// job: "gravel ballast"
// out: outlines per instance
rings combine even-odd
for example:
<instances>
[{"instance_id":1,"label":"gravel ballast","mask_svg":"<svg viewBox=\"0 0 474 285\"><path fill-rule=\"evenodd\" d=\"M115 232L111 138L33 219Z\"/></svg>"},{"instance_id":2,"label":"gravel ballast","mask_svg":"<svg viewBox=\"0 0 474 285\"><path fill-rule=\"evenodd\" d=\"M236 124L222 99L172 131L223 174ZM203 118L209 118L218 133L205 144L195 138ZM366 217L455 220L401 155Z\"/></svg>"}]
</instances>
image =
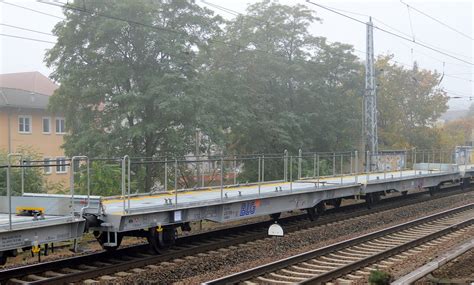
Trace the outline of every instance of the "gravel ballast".
<instances>
[{"instance_id":1,"label":"gravel ballast","mask_svg":"<svg viewBox=\"0 0 474 285\"><path fill-rule=\"evenodd\" d=\"M196 284L267 263L280 259L364 234L390 226L448 209L474 202L474 191L442 198L369 215L300 231L288 234L280 238L269 238L202 254L182 259L150 266L144 271L121 277L114 276L113 281L103 281L100 283L145 284Z\"/></svg>"}]
</instances>

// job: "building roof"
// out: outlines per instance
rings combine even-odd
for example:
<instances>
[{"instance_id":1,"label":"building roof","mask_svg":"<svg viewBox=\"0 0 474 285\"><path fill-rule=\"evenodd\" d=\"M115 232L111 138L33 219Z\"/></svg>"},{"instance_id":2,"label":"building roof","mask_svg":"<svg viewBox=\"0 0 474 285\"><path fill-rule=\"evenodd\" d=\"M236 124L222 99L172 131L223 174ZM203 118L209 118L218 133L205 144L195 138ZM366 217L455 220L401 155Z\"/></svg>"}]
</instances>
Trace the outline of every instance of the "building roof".
<instances>
[{"instance_id":1,"label":"building roof","mask_svg":"<svg viewBox=\"0 0 474 285\"><path fill-rule=\"evenodd\" d=\"M39 72L35 71L36 72L26 72L16 73L0 74L0 87L10 88L23 90L51 96L58 87L55 83L45 76Z\"/></svg>"},{"instance_id":2,"label":"building roof","mask_svg":"<svg viewBox=\"0 0 474 285\"><path fill-rule=\"evenodd\" d=\"M47 109L49 99L49 95L42 94L34 92L17 89L0 87L0 108L5 107L25 108L36 109Z\"/></svg>"}]
</instances>

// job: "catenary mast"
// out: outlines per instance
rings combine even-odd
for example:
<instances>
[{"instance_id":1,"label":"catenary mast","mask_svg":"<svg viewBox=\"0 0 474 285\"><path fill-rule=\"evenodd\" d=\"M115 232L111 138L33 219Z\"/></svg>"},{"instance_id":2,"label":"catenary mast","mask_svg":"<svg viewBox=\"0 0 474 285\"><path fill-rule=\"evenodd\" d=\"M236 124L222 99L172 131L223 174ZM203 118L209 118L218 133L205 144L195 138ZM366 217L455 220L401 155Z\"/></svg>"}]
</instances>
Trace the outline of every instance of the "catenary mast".
<instances>
[{"instance_id":1,"label":"catenary mast","mask_svg":"<svg viewBox=\"0 0 474 285\"><path fill-rule=\"evenodd\" d=\"M376 164L374 160L378 150L377 120L376 88L375 82L374 59L373 29L371 17L367 25L366 52L366 70L365 83L364 106L364 136L366 156L366 171L374 170Z\"/></svg>"}]
</instances>

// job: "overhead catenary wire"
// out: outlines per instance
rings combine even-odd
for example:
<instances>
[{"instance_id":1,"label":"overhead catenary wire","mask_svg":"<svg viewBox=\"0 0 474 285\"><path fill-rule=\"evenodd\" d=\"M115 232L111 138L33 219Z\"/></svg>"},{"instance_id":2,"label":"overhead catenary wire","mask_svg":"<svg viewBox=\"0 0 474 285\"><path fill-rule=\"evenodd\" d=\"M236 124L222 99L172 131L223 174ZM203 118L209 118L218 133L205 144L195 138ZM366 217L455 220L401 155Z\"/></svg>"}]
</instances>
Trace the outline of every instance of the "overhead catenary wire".
<instances>
[{"instance_id":1,"label":"overhead catenary wire","mask_svg":"<svg viewBox=\"0 0 474 285\"><path fill-rule=\"evenodd\" d=\"M53 44L56 44L56 42L55 42L44 40L32 38L20 36L8 34L0 33L0 36L2 36L14 38L20 39L33 41L38 42Z\"/></svg>"},{"instance_id":2,"label":"overhead catenary wire","mask_svg":"<svg viewBox=\"0 0 474 285\"><path fill-rule=\"evenodd\" d=\"M411 39L402 35L395 33L380 27L374 25L374 28L385 33L401 39L407 41L411 42L415 44L443 55L454 59L458 61L463 62L472 66L474 65L472 62L466 60L459 57L443 51L440 48L423 43L418 41L414 41ZM306 0L306 2L313 5L321 8L344 17L359 23L366 25L365 22L353 17L337 11L320 4L313 2L309 0Z\"/></svg>"},{"instance_id":3,"label":"overhead catenary wire","mask_svg":"<svg viewBox=\"0 0 474 285\"><path fill-rule=\"evenodd\" d=\"M366 14L358 13L351 11L341 9L330 6L324 5L324 6L333 10L339 11L347 13L365 17L371 17L375 22L379 22L380 24L409 38L413 37L413 32L412 30L412 34L407 33L400 30L386 23L378 18L371 15ZM437 47L439 50L455 55L462 57L465 56L439 47ZM422 41L418 36L417 42L422 43L429 46L430 44L424 41ZM460 65L456 63L455 63L451 63L453 64ZM463 65L461 66L466 66L467 68L467 65ZM470 65L469 68L471 68Z\"/></svg>"},{"instance_id":4,"label":"overhead catenary wire","mask_svg":"<svg viewBox=\"0 0 474 285\"><path fill-rule=\"evenodd\" d=\"M415 41L415 36L413 28L413 25L411 17L410 9L408 5L407 6L407 10L409 22L412 36L414 43Z\"/></svg>"},{"instance_id":5,"label":"overhead catenary wire","mask_svg":"<svg viewBox=\"0 0 474 285\"><path fill-rule=\"evenodd\" d=\"M142 23L108 15L99 15L104 17L111 18L122 21L130 22L138 25L147 26L151 28L166 30L168 32L183 33L179 31L176 31ZM66 3L61 3L65 5L61 5L56 3L50 3L39 1L39 3L48 4L70 9L77 10L91 14L92 12L89 11ZM0 34L0 36L3 36L39 42L55 44L51 41L32 38L13 35L7 34ZM242 14L230 9L202 0L201 2L213 7L234 15ZM3 1L0 2L1 3L11 5L17 7L22 8L57 18L65 19L60 17L59 17L39 11L18 5ZM252 51L261 52L275 56L282 57L282 56L264 50L254 49L250 50ZM246 48L243 46L221 41L209 40L213 42L217 42L231 46L237 46L241 48ZM457 79L472 82L472 80L467 79L451 75L446 75L446 76ZM396 29L384 23L376 18L373 19L392 29L396 31ZM362 54L366 54L364 51L353 48L351 49ZM48 34L43 32L17 27L18 28L28 30L39 33ZM364 24L366 24L359 20L354 18L354 20ZM330 44L332 44L332 41L325 40ZM317 5L317 4L307 1L308 3ZM355 14L364 15L359 13L352 13ZM309 61L302 60L306 63ZM255 19L261 22L261 20ZM51 34L47 35L55 36ZM434 58L436 59L441 61L440 59ZM396 62L398 61L390 60ZM381 28L375 27L379 29Z\"/></svg>"},{"instance_id":6,"label":"overhead catenary wire","mask_svg":"<svg viewBox=\"0 0 474 285\"><path fill-rule=\"evenodd\" d=\"M386 23L378 18L367 14L358 13L341 9L330 6L325 5L325 6L337 11L339 11L356 15L366 17L372 17L372 20L379 23L379 24L399 33L406 36L408 38L413 37L413 32L411 35ZM443 63L444 62L448 64L453 65L460 66L466 68L472 68L472 66L462 63L448 62L444 60L435 57L422 52L417 49L416 49L409 45L406 45L408 47L412 49L418 53L423 54L427 56L437 60ZM417 42L424 43L424 41L423 41L418 38ZM447 52L450 52L443 49L439 49ZM452 52L451 53L453 54L460 55ZM404 45L405 45L403 42L399 42Z\"/></svg>"},{"instance_id":7,"label":"overhead catenary wire","mask_svg":"<svg viewBox=\"0 0 474 285\"><path fill-rule=\"evenodd\" d=\"M406 3L402 0L400 0L401 3L407 6L408 9L411 9L423 15L440 24L457 33L471 40L474 40L474 38L463 32L453 27L434 17Z\"/></svg>"},{"instance_id":8,"label":"overhead catenary wire","mask_svg":"<svg viewBox=\"0 0 474 285\"><path fill-rule=\"evenodd\" d=\"M38 0L38 3L60 7L66 9L84 13L91 15L115 20L124 22L130 25L142 26L148 28L171 33L181 35L188 36L187 32L179 31L175 30L141 22L129 19L111 15L89 10L84 7L80 7L73 5L69 3L53 2L49 2ZM274 53L269 51L256 48L252 48L250 49L246 46L238 44L215 39L210 39L210 38L205 40L209 42L221 44L233 47L239 48L246 52L256 52L264 54L270 55L276 58L284 59L287 61L297 61L302 62L306 64L310 64L315 63L309 60L299 59L294 59L290 60L280 54Z\"/></svg>"},{"instance_id":9,"label":"overhead catenary wire","mask_svg":"<svg viewBox=\"0 0 474 285\"><path fill-rule=\"evenodd\" d=\"M230 14L235 16L242 15L242 13L217 4L211 3L205 0L201 0L199 1L209 6L219 10ZM375 17L371 17L376 21L377 21L391 29L403 34L408 35L395 28L387 24ZM345 12L368 17L368 15L352 12L345 10L340 9L331 7L332 9ZM412 68L412 66L408 64L402 63L391 58L389 61L400 64L407 67ZM472 80L467 79L459 77L454 77L451 75L445 75L445 76L461 80L466 80L464 81L472 82ZM357 49L353 47L353 51L357 52L365 56L365 51ZM261 24L266 22L254 17L250 17ZM428 56L440 61L444 64L446 63L442 60L432 56ZM335 43L326 39L327 43L331 44ZM454 63L449 63L462 66L468 66ZM423 55L424 53L419 52ZM413 53L413 47L412 50Z\"/></svg>"},{"instance_id":10,"label":"overhead catenary wire","mask_svg":"<svg viewBox=\"0 0 474 285\"><path fill-rule=\"evenodd\" d=\"M56 36L50 33L40 31L27 28L25 28L13 25L2 23L0 23L0 25L4 26L21 30L25 31L32 32L45 35L56 37Z\"/></svg>"},{"instance_id":11,"label":"overhead catenary wire","mask_svg":"<svg viewBox=\"0 0 474 285\"><path fill-rule=\"evenodd\" d=\"M26 7L16 4L15 4L1 0L0 3L12 6L23 9L33 12L41 14L52 17L63 20L66 18L58 16L48 13L44 12L34 9Z\"/></svg>"}]
</instances>

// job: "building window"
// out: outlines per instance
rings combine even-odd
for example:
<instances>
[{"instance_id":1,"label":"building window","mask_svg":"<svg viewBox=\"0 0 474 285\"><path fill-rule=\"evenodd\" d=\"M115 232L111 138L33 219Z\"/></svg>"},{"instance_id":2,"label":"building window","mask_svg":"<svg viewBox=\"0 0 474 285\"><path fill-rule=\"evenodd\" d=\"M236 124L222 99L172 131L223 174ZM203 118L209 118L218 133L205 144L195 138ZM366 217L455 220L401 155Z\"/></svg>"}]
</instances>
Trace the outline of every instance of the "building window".
<instances>
[{"instance_id":1,"label":"building window","mask_svg":"<svg viewBox=\"0 0 474 285\"><path fill-rule=\"evenodd\" d=\"M59 134L64 134L65 132L65 119L63 118L56 118L56 133Z\"/></svg>"},{"instance_id":2,"label":"building window","mask_svg":"<svg viewBox=\"0 0 474 285\"><path fill-rule=\"evenodd\" d=\"M49 117L43 117L42 119L43 133L48 134L51 132L51 118Z\"/></svg>"},{"instance_id":3,"label":"building window","mask_svg":"<svg viewBox=\"0 0 474 285\"><path fill-rule=\"evenodd\" d=\"M51 169L51 165L50 167L51 162L50 158L44 158L43 161L44 173L47 174L51 174L52 170Z\"/></svg>"},{"instance_id":4,"label":"building window","mask_svg":"<svg viewBox=\"0 0 474 285\"><path fill-rule=\"evenodd\" d=\"M57 157L56 160L56 173L65 173L67 172L66 159L63 157Z\"/></svg>"},{"instance_id":5,"label":"building window","mask_svg":"<svg viewBox=\"0 0 474 285\"><path fill-rule=\"evenodd\" d=\"M18 116L18 127L19 133L31 133L32 129L32 128L31 124L32 120L31 116L20 115L22 116Z\"/></svg>"}]
</instances>

